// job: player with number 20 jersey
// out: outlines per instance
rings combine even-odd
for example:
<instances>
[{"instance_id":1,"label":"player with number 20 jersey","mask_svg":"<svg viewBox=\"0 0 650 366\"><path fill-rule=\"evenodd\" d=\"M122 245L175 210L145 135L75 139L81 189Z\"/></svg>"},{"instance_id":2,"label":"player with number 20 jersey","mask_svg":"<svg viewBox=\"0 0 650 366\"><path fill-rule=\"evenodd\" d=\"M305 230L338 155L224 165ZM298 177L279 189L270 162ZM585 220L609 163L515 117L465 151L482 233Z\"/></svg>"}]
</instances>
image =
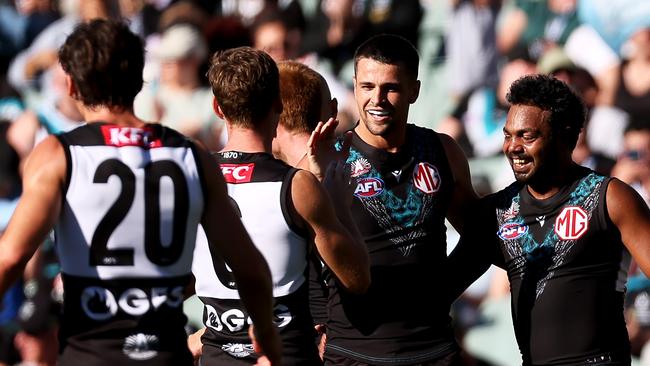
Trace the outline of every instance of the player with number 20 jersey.
<instances>
[{"instance_id":1,"label":"player with number 20 jersey","mask_svg":"<svg viewBox=\"0 0 650 366\"><path fill-rule=\"evenodd\" d=\"M81 362L86 354L108 347L115 350L115 360L141 361L158 357L189 357L188 351L180 352L185 346L184 324L186 320L182 312L183 291L189 279L196 228L201 218L203 199L200 174L192 143L173 130L157 125L147 125L143 128L123 127L99 123L93 123L59 136L67 157L69 177L65 191L65 200L60 220L56 227L58 249L62 267L66 297L64 314L67 318L62 323L62 342L68 343L63 356ZM169 325L160 328L161 320Z\"/></svg>"}]
</instances>

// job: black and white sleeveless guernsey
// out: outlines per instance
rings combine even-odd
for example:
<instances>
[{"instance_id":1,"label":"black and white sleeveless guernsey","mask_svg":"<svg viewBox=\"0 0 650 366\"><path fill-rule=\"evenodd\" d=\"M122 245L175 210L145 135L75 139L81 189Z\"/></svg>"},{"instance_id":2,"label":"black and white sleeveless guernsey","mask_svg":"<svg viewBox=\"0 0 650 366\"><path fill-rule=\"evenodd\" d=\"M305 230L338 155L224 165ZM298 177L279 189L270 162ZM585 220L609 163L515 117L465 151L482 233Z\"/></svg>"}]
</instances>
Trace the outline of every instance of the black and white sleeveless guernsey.
<instances>
[{"instance_id":1,"label":"black and white sleeveless guernsey","mask_svg":"<svg viewBox=\"0 0 650 366\"><path fill-rule=\"evenodd\" d=\"M353 295L340 290L330 283L329 314L326 352L374 365L409 365L443 358L458 350L450 324L449 303L440 300L445 287L443 265L446 259L446 234L445 219L454 183L443 145L435 131L408 124L405 144L398 153L390 153L366 144L355 132L348 161L352 168L351 175L356 185L351 212L369 250L372 281L369 291L363 295Z\"/></svg>"},{"instance_id":2,"label":"black and white sleeveless guernsey","mask_svg":"<svg viewBox=\"0 0 650 366\"><path fill-rule=\"evenodd\" d=\"M185 317L182 310L183 289L189 283L196 232L203 210L204 187L193 143L175 131L159 125L147 125L142 128L121 127L97 122L85 125L58 137L64 148L67 160L67 182L61 215L55 228L56 246L61 265L65 294L63 317L60 331L61 365L192 365L192 358L186 346Z\"/></svg>"},{"instance_id":3,"label":"black and white sleeveless guernsey","mask_svg":"<svg viewBox=\"0 0 650 366\"><path fill-rule=\"evenodd\" d=\"M290 184L296 170L266 153L247 153L228 151L216 154L228 187L228 194L251 238L266 260L271 270L273 286L275 322L283 343L283 365L316 365L320 363L313 340L314 329L308 303L308 282L306 278L308 242L294 226L288 211L291 204ZM256 360L248 335L249 317L241 302L233 276L221 257L209 248L204 232L200 229L197 239L193 269L196 280L196 293L204 304L203 318L206 330L202 339L204 344L201 365L252 365Z\"/></svg>"},{"instance_id":4,"label":"black and white sleeveless guernsey","mask_svg":"<svg viewBox=\"0 0 650 366\"><path fill-rule=\"evenodd\" d=\"M624 292L630 258L618 231L609 219L606 206L606 190L611 179L582 167L577 178L553 197L545 200L534 199L522 184L516 183L493 196L492 216L496 215L500 255L504 260L511 286L512 300L512 312L516 335L526 365L559 365L630 364L630 348L623 313Z\"/></svg>"}]
</instances>

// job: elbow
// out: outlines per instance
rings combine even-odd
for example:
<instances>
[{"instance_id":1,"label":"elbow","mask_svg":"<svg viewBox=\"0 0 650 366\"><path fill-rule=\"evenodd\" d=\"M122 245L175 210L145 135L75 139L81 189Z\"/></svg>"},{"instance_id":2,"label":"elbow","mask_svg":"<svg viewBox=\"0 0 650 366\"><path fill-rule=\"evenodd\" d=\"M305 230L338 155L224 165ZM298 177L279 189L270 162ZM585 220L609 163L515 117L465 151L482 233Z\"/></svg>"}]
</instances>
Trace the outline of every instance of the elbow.
<instances>
[{"instance_id":1,"label":"elbow","mask_svg":"<svg viewBox=\"0 0 650 366\"><path fill-rule=\"evenodd\" d=\"M369 269L365 271L356 275L355 278L347 283L343 284L347 292L354 294L359 295L365 294L368 290L371 284L371 278Z\"/></svg>"},{"instance_id":2,"label":"elbow","mask_svg":"<svg viewBox=\"0 0 650 366\"><path fill-rule=\"evenodd\" d=\"M2 255L0 258L0 297L3 296L5 291L16 281L17 281L25 267L30 257L21 256L15 255Z\"/></svg>"},{"instance_id":3,"label":"elbow","mask_svg":"<svg viewBox=\"0 0 650 366\"><path fill-rule=\"evenodd\" d=\"M358 285L355 288L350 291L353 293L359 295L364 294L369 290L371 283L370 275L368 274L366 279L365 277L363 281L359 281Z\"/></svg>"}]
</instances>

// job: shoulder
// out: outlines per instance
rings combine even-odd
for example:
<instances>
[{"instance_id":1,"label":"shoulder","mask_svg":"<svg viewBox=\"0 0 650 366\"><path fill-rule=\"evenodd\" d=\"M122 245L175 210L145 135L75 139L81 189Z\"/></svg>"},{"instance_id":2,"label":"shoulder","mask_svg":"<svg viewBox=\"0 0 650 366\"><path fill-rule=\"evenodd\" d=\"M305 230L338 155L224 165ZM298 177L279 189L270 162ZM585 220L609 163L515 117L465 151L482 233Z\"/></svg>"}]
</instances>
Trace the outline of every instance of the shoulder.
<instances>
[{"instance_id":1,"label":"shoulder","mask_svg":"<svg viewBox=\"0 0 650 366\"><path fill-rule=\"evenodd\" d=\"M607 186L606 195L606 213L613 224L621 230L627 230L627 232L643 232L644 228L650 221L650 211L644 200L634 188L616 178L612 178Z\"/></svg>"},{"instance_id":2,"label":"shoulder","mask_svg":"<svg viewBox=\"0 0 650 366\"><path fill-rule=\"evenodd\" d=\"M627 205L632 204L636 201L643 201L637 191L629 185L616 178L610 178L607 185L606 194L607 205L610 211L613 207L615 209L620 207L622 209Z\"/></svg>"},{"instance_id":3,"label":"shoulder","mask_svg":"<svg viewBox=\"0 0 650 366\"><path fill-rule=\"evenodd\" d=\"M25 163L24 177L27 179L33 178L38 179L48 177L48 181L55 179L62 184L65 178L67 169L67 161L63 147L59 140L54 135L50 135L37 145L28 157Z\"/></svg>"},{"instance_id":4,"label":"shoulder","mask_svg":"<svg viewBox=\"0 0 650 366\"><path fill-rule=\"evenodd\" d=\"M453 171L458 171L464 169L468 167L468 161L466 155L458 144L453 138L446 134L441 133L433 132L445 151L446 156L452 170Z\"/></svg>"},{"instance_id":5,"label":"shoulder","mask_svg":"<svg viewBox=\"0 0 650 366\"><path fill-rule=\"evenodd\" d=\"M320 187L320 183L316 177L310 172L306 170L302 169L297 169L292 179L292 183L293 191L298 191L297 193L301 195L306 195L306 192L299 192L302 190L308 190L312 191Z\"/></svg>"},{"instance_id":6,"label":"shoulder","mask_svg":"<svg viewBox=\"0 0 650 366\"><path fill-rule=\"evenodd\" d=\"M50 154L52 158L57 158L59 155L64 156L64 147L60 140L60 135L49 135L45 138L37 145L35 147L31 154L27 158L31 158L35 156Z\"/></svg>"},{"instance_id":7,"label":"shoulder","mask_svg":"<svg viewBox=\"0 0 650 366\"><path fill-rule=\"evenodd\" d=\"M460 149L455 141L448 135L441 133L439 133L429 128L418 126L414 124L409 123L407 126L407 133L411 141L416 144L425 144L429 145L434 144L441 144L445 150L447 152L454 149L454 147L458 147Z\"/></svg>"},{"instance_id":8,"label":"shoulder","mask_svg":"<svg viewBox=\"0 0 650 366\"><path fill-rule=\"evenodd\" d=\"M487 204L491 205L493 208L506 209L510 209L516 196L517 197L524 186L522 183L517 182L513 182L513 183L499 191L488 195L482 198L481 200L485 200Z\"/></svg>"}]
</instances>

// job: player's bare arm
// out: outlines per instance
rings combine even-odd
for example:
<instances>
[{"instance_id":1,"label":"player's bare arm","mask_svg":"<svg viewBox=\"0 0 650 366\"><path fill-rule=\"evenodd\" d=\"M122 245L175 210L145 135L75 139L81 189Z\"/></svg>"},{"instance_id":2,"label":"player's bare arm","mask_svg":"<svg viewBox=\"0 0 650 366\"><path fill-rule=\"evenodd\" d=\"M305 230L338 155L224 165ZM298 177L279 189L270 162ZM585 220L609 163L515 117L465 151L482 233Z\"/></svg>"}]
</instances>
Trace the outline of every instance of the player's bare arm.
<instances>
[{"instance_id":1,"label":"player's bare arm","mask_svg":"<svg viewBox=\"0 0 650 366\"><path fill-rule=\"evenodd\" d=\"M343 288L354 293L364 293L370 285L369 259L366 247L350 215L349 206L335 209L326 191L313 174L301 169L293 178L291 193L295 208L299 216L303 218L322 259L336 276ZM338 200L342 198L332 198Z\"/></svg>"},{"instance_id":2,"label":"player's bare arm","mask_svg":"<svg viewBox=\"0 0 650 366\"><path fill-rule=\"evenodd\" d=\"M8 287L20 277L25 266L55 224L61 210L62 192L66 175L66 159L62 146L54 136L50 136L37 146L28 158L25 165L23 176L23 194L8 226L0 239L0 296L5 293Z\"/></svg>"},{"instance_id":3,"label":"player's bare arm","mask_svg":"<svg viewBox=\"0 0 650 366\"><path fill-rule=\"evenodd\" d=\"M613 179L608 185L606 197L606 202L608 213L612 222L616 225L620 232L622 241L638 264L646 275L650 275L650 210L646 204L636 191L628 185L617 179Z\"/></svg>"},{"instance_id":4,"label":"player's bare arm","mask_svg":"<svg viewBox=\"0 0 650 366\"><path fill-rule=\"evenodd\" d=\"M462 234L463 228L463 224L470 209L475 204L478 197L472 185L468 162L466 156L458 145L450 136L443 134L438 134L444 147L447 157L455 182L447 218L457 231Z\"/></svg>"}]
</instances>

